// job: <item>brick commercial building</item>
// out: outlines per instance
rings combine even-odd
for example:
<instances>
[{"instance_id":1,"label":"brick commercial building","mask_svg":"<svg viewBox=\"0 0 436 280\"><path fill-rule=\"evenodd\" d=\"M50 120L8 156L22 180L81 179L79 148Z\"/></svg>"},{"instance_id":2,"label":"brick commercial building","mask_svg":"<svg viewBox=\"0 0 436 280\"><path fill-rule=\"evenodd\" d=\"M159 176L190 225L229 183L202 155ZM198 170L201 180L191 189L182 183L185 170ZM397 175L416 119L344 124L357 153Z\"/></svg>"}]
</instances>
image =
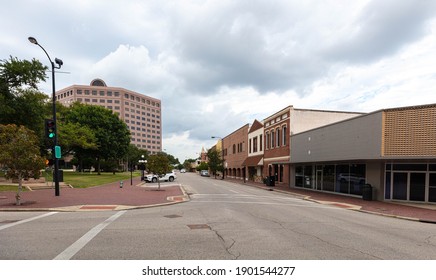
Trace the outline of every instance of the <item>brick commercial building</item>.
<instances>
[{"instance_id":1,"label":"brick commercial building","mask_svg":"<svg viewBox=\"0 0 436 280\"><path fill-rule=\"evenodd\" d=\"M231 178L241 179L246 180L247 173L244 165L243 164L248 155L247 144L248 138L249 124L246 124L222 139L222 143L224 151L224 161L225 176Z\"/></svg>"},{"instance_id":2,"label":"brick commercial building","mask_svg":"<svg viewBox=\"0 0 436 280\"><path fill-rule=\"evenodd\" d=\"M161 100L122 88L116 87L108 87L104 81L100 79L95 79L88 85L73 85L57 91L56 96L57 100L64 105L68 106L75 102L101 106L111 110L126 122L131 134L131 143L139 148L148 150L152 154L162 151L162 121Z\"/></svg>"},{"instance_id":3,"label":"brick commercial building","mask_svg":"<svg viewBox=\"0 0 436 280\"><path fill-rule=\"evenodd\" d=\"M362 115L362 113L335 111L300 109L294 108L293 106L289 106L264 119L263 123L264 129L264 144L263 171L263 176L274 176L275 182L286 184L290 184L290 164L292 160L291 135L325 125L358 116Z\"/></svg>"}]
</instances>

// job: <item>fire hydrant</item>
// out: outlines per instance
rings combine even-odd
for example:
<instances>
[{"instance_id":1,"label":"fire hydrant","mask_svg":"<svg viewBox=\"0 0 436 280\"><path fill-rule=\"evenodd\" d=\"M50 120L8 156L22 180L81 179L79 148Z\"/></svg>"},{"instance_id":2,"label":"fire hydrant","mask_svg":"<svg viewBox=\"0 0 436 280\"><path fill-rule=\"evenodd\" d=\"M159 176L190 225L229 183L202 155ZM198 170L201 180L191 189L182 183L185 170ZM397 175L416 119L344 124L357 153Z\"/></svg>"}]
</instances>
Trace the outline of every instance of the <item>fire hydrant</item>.
<instances>
[{"instance_id":1,"label":"fire hydrant","mask_svg":"<svg viewBox=\"0 0 436 280\"><path fill-rule=\"evenodd\" d=\"M123 188L123 181L120 181L120 188Z\"/></svg>"}]
</instances>

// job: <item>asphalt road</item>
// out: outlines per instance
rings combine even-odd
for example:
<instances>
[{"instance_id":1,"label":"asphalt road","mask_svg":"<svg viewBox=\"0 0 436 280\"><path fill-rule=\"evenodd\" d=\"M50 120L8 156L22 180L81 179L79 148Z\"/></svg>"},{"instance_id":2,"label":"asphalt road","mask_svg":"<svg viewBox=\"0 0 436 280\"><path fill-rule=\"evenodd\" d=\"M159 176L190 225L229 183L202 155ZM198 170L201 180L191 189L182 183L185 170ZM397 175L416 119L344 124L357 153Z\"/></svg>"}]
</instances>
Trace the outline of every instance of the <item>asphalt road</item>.
<instances>
[{"instance_id":1,"label":"asphalt road","mask_svg":"<svg viewBox=\"0 0 436 280\"><path fill-rule=\"evenodd\" d=\"M178 174L177 182L183 185L192 198L189 202L168 206L125 211L81 212L0 212L0 260L73 259L98 260L113 259L156 260L166 259L201 260L227 260L284 259L311 260L334 259L342 260L391 259L395 260L436 259L436 228L434 224L427 224L362 213L306 201L284 194L200 176L190 173Z\"/></svg>"}]
</instances>

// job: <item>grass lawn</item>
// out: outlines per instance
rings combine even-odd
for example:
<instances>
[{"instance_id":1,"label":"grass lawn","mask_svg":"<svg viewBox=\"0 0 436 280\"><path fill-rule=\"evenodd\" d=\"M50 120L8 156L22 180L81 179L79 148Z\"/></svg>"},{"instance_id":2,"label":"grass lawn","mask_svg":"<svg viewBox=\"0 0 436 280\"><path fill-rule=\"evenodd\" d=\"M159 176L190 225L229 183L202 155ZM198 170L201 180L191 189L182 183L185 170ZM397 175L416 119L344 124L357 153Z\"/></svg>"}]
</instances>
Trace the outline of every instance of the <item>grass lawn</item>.
<instances>
[{"instance_id":1,"label":"grass lawn","mask_svg":"<svg viewBox=\"0 0 436 280\"><path fill-rule=\"evenodd\" d=\"M64 182L71 185L76 188L84 188L101 185L118 181L130 179L130 172L116 173L117 174L101 172L101 176L96 173L91 173L67 172L63 171ZM140 176L140 172L133 172L133 177L136 177Z\"/></svg>"},{"instance_id":2,"label":"grass lawn","mask_svg":"<svg viewBox=\"0 0 436 280\"><path fill-rule=\"evenodd\" d=\"M18 186L10 185L0 185L0 192L7 191L16 191L18 190ZM27 188L24 188L23 186L22 191L27 191Z\"/></svg>"}]
</instances>

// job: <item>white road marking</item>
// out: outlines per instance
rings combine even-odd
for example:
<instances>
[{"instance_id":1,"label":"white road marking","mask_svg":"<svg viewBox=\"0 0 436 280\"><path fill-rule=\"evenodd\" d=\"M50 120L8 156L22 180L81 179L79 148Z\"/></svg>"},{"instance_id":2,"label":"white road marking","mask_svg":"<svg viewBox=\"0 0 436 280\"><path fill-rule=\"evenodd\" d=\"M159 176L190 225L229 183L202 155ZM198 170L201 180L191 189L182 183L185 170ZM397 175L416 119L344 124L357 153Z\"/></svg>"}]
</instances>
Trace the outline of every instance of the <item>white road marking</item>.
<instances>
[{"instance_id":1,"label":"white road marking","mask_svg":"<svg viewBox=\"0 0 436 280\"><path fill-rule=\"evenodd\" d=\"M113 215L103 222L93 228L75 242L61 253L53 259L56 260L69 260L88 243L99 233L106 227L126 212L126 210L122 211L120 211Z\"/></svg>"},{"instance_id":2,"label":"white road marking","mask_svg":"<svg viewBox=\"0 0 436 280\"><path fill-rule=\"evenodd\" d=\"M15 226L21 224L36 220L42 218L53 215L59 212L50 212L45 214L44 214L34 217L23 220L8 224L0 226L0 230L3 230L7 228Z\"/></svg>"},{"instance_id":3,"label":"white road marking","mask_svg":"<svg viewBox=\"0 0 436 280\"><path fill-rule=\"evenodd\" d=\"M229 191L234 193L239 194L240 192L229 189Z\"/></svg>"}]
</instances>

